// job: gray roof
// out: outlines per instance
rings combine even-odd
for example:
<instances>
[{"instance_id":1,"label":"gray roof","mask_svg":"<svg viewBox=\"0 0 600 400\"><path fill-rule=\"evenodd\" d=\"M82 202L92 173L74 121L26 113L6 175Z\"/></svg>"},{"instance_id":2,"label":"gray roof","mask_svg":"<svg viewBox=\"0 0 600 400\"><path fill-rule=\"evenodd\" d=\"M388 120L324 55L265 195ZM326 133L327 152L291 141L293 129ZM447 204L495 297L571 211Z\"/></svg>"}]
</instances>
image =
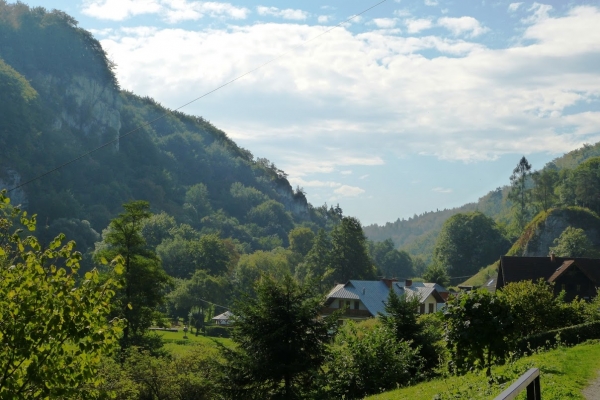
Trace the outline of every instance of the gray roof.
<instances>
[{"instance_id":1,"label":"gray roof","mask_svg":"<svg viewBox=\"0 0 600 400\"><path fill-rule=\"evenodd\" d=\"M234 315L229 311L227 311L223 313L212 318L214 320L229 320Z\"/></svg>"},{"instance_id":2,"label":"gray roof","mask_svg":"<svg viewBox=\"0 0 600 400\"><path fill-rule=\"evenodd\" d=\"M350 280L345 284L338 284L331 290L327 297L329 299L348 299L361 300L364 305L371 314L375 317L379 313L385 314L384 307L389 294L389 289L385 283L381 280L375 281ZM436 301L441 298L435 287L431 283L426 286L421 282L417 282L421 285L412 285L409 287L405 287L403 282L394 282L392 285L393 290L400 296L406 294L409 299L417 295L421 302L427 299L431 294L435 292Z\"/></svg>"}]
</instances>

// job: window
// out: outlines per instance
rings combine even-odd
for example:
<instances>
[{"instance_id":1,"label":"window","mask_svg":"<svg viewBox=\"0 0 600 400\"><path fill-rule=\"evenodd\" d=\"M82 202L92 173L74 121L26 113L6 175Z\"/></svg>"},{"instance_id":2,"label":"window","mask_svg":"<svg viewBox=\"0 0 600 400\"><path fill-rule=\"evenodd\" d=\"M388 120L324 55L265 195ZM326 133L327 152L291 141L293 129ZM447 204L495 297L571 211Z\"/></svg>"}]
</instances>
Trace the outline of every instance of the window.
<instances>
[{"instance_id":1,"label":"window","mask_svg":"<svg viewBox=\"0 0 600 400\"><path fill-rule=\"evenodd\" d=\"M344 308L344 304L343 300L339 300L339 307L340 309Z\"/></svg>"},{"instance_id":2,"label":"window","mask_svg":"<svg viewBox=\"0 0 600 400\"><path fill-rule=\"evenodd\" d=\"M565 291L566 289L566 284L561 284L561 291Z\"/></svg>"},{"instance_id":3,"label":"window","mask_svg":"<svg viewBox=\"0 0 600 400\"><path fill-rule=\"evenodd\" d=\"M359 301L354 301L354 309L357 310L359 309Z\"/></svg>"},{"instance_id":4,"label":"window","mask_svg":"<svg viewBox=\"0 0 600 400\"><path fill-rule=\"evenodd\" d=\"M420 304L420 314L425 314L425 304Z\"/></svg>"},{"instance_id":5,"label":"window","mask_svg":"<svg viewBox=\"0 0 600 400\"><path fill-rule=\"evenodd\" d=\"M350 308L350 301L348 301L350 300L346 301L346 306L349 310Z\"/></svg>"},{"instance_id":6,"label":"window","mask_svg":"<svg viewBox=\"0 0 600 400\"><path fill-rule=\"evenodd\" d=\"M434 305L433 303L429 303L429 308L428 312L431 313L435 312L434 311Z\"/></svg>"},{"instance_id":7,"label":"window","mask_svg":"<svg viewBox=\"0 0 600 400\"><path fill-rule=\"evenodd\" d=\"M577 285L576 288L576 289L578 292L581 291L581 285Z\"/></svg>"}]
</instances>

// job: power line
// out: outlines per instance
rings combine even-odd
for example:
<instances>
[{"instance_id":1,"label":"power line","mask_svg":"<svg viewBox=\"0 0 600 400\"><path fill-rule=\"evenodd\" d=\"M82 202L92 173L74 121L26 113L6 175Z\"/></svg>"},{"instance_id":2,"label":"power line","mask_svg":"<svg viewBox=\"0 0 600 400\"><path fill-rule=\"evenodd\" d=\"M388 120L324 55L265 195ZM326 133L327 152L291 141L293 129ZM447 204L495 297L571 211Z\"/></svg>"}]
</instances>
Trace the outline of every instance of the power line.
<instances>
[{"instance_id":1,"label":"power line","mask_svg":"<svg viewBox=\"0 0 600 400\"><path fill-rule=\"evenodd\" d=\"M6 192L10 192L40 179L81 159L126 137L155 122L219 90L235 82L240 79L257 71L290 53L292 49L278 55L257 67L238 76L209 91L173 110L168 110L158 117L148 122L142 124L130 131L83 154L52 169L27 181L15 186ZM317 35L312 38L292 47L293 48L303 46L310 42L319 38L337 28L349 22L367 12L386 2L388 0L383 0L356 14L334 26Z\"/></svg>"}]
</instances>

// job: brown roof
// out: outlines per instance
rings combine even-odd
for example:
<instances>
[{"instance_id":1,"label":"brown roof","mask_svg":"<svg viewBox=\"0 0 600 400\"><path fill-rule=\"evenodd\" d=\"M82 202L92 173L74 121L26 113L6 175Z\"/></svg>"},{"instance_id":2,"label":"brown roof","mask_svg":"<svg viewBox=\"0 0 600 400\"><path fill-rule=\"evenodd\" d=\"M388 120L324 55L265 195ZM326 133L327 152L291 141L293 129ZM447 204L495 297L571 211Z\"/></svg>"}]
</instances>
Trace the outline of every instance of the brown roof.
<instances>
[{"instance_id":1,"label":"brown roof","mask_svg":"<svg viewBox=\"0 0 600 400\"><path fill-rule=\"evenodd\" d=\"M541 278L548 282L552 282L573 265L577 267L592 281L597 284L600 284L600 259L580 258L554 257L554 261L549 257L526 257L502 256L499 269L497 287L500 288L508 283L527 280L536 281Z\"/></svg>"}]
</instances>

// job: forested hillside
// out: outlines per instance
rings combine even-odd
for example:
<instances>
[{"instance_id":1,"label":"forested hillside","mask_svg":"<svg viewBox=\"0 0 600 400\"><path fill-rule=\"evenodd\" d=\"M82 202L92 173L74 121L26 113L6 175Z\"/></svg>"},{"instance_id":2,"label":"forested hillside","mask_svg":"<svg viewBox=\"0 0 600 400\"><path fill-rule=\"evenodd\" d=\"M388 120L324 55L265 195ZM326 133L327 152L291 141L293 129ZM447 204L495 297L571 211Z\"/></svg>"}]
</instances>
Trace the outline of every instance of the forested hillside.
<instances>
[{"instance_id":1,"label":"forested hillside","mask_svg":"<svg viewBox=\"0 0 600 400\"><path fill-rule=\"evenodd\" d=\"M384 225L375 224L364 227L365 233L370 240L381 241L391 238L399 249L405 250L412 256L422 256L425 260L430 261L437 238L445 221L454 215L474 211L479 211L492 218L504 226L509 226L513 221L513 216L511 211L512 203L508 198L510 190L509 185L493 190L473 203L468 203L460 207L429 212L414 216L408 219L399 219L394 222L389 222ZM587 144L562 156L555 159L539 170L551 169L557 171L573 169L590 158L600 156L600 142L593 145ZM506 171L508 179L510 171ZM532 185L531 180L527 185Z\"/></svg>"},{"instance_id":2,"label":"forested hillside","mask_svg":"<svg viewBox=\"0 0 600 400\"><path fill-rule=\"evenodd\" d=\"M14 202L36 212L43 228L42 239L47 241L59 232L65 231L83 247L91 249L99 234L120 211L123 203L136 199L149 201L153 212L162 211L204 233L219 233L224 237L230 237L249 250L269 250L288 243L288 232L296 225L330 229L337 215L334 209L316 208L308 204L302 189L293 190L282 171L267 159L255 157L248 151L237 146L226 134L203 119L177 112L171 113L153 100L120 90L113 71L113 65L98 42L65 13L0 1L0 102L3 116L0 122L0 187L11 189L106 143L105 147L9 193Z\"/></svg>"}]
</instances>

